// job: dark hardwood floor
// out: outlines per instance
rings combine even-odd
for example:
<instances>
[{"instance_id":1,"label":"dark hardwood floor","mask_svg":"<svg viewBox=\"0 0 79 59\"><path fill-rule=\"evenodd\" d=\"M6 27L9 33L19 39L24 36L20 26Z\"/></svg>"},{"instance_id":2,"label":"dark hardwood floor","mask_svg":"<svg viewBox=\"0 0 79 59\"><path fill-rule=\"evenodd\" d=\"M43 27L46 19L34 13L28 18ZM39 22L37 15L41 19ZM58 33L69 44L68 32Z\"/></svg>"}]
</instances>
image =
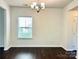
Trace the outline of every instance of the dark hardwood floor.
<instances>
[{"instance_id":1,"label":"dark hardwood floor","mask_svg":"<svg viewBox=\"0 0 79 59\"><path fill-rule=\"evenodd\" d=\"M54 47L52 48L51 46L50 48L44 47L45 48L41 47L37 48L31 47L27 48L23 47L25 48L21 47L23 48L20 47L18 48L12 48L7 51L5 51L2 57L4 58L2 59L75 59L75 57L70 57L69 55L65 54L66 52L63 48L59 47L58 48Z\"/></svg>"},{"instance_id":2,"label":"dark hardwood floor","mask_svg":"<svg viewBox=\"0 0 79 59\"><path fill-rule=\"evenodd\" d=\"M2 47L0 47L0 59L2 59L3 54L4 50L4 48Z\"/></svg>"}]
</instances>

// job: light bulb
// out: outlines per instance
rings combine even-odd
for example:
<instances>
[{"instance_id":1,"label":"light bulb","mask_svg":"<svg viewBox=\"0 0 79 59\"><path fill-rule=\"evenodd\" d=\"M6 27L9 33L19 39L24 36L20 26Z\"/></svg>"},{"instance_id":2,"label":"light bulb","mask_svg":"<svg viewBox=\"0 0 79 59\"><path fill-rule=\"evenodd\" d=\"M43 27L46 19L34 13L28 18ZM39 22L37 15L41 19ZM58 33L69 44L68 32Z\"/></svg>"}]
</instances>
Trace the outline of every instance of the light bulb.
<instances>
[{"instance_id":1,"label":"light bulb","mask_svg":"<svg viewBox=\"0 0 79 59\"><path fill-rule=\"evenodd\" d=\"M41 6L45 6L45 3L41 3Z\"/></svg>"},{"instance_id":2,"label":"light bulb","mask_svg":"<svg viewBox=\"0 0 79 59\"><path fill-rule=\"evenodd\" d=\"M34 8L38 10L40 8L37 6Z\"/></svg>"},{"instance_id":3,"label":"light bulb","mask_svg":"<svg viewBox=\"0 0 79 59\"><path fill-rule=\"evenodd\" d=\"M34 7L34 5L31 5L32 10Z\"/></svg>"},{"instance_id":4,"label":"light bulb","mask_svg":"<svg viewBox=\"0 0 79 59\"><path fill-rule=\"evenodd\" d=\"M45 9L45 3L41 3L41 7L43 8L40 9Z\"/></svg>"}]
</instances>

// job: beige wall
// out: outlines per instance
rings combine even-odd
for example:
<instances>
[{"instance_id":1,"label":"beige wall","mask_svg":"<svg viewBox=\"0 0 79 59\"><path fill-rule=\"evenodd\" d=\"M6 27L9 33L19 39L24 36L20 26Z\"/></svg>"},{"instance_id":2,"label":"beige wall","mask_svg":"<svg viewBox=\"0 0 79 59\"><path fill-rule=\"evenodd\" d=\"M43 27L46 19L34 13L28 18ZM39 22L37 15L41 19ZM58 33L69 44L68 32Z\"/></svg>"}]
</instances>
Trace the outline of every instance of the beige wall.
<instances>
[{"instance_id":1,"label":"beige wall","mask_svg":"<svg viewBox=\"0 0 79 59\"><path fill-rule=\"evenodd\" d=\"M61 46L62 40L62 34L63 20L63 9L61 8L46 8L45 10L41 10L40 13L36 13L36 11L32 10L29 8L25 8L15 7L11 7L11 33L10 31L11 35L11 39L10 37L11 41L12 42L10 42L12 47L61 47L62 45ZM18 23L17 25L18 17L21 16L32 16L33 18L33 38L31 39L18 39L17 36L17 27Z\"/></svg>"},{"instance_id":2,"label":"beige wall","mask_svg":"<svg viewBox=\"0 0 79 59\"><path fill-rule=\"evenodd\" d=\"M6 11L6 18L5 23L6 21L6 25L5 28L6 26L5 30L5 34L4 39L5 37L4 41L4 45L3 45L5 48L6 51L8 49L10 44L9 45L10 35L10 11L9 6L4 0L0 0L0 7L4 8Z\"/></svg>"}]
</instances>

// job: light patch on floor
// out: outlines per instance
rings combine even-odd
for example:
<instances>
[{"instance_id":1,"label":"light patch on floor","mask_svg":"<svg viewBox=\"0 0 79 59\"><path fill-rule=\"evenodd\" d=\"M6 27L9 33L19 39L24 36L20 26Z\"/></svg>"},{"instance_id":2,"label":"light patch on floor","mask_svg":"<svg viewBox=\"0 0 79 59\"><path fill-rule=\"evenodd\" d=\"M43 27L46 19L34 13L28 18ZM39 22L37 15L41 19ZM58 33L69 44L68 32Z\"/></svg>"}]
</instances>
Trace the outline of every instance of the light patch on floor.
<instances>
[{"instance_id":1,"label":"light patch on floor","mask_svg":"<svg viewBox=\"0 0 79 59\"><path fill-rule=\"evenodd\" d=\"M16 55L15 59L35 59L32 54L28 53L29 54L25 53L21 53L17 55Z\"/></svg>"}]
</instances>

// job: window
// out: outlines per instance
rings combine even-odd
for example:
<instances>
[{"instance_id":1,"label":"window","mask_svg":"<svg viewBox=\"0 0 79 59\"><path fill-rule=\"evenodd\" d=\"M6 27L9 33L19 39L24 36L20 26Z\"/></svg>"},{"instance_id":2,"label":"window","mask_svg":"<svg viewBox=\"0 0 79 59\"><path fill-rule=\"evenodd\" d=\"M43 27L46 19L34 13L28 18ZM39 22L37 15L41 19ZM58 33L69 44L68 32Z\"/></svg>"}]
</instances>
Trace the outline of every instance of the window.
<instances>
[{"instance_id":1,"label":"window","mask_svg":"<svg viewBox=\"0 0 79 59\"><path fill-rule=\"evenodd\" d=\"M32 17L19 17L18 20L18 38L32 38Z\"/></svg>"}]
</instances>

